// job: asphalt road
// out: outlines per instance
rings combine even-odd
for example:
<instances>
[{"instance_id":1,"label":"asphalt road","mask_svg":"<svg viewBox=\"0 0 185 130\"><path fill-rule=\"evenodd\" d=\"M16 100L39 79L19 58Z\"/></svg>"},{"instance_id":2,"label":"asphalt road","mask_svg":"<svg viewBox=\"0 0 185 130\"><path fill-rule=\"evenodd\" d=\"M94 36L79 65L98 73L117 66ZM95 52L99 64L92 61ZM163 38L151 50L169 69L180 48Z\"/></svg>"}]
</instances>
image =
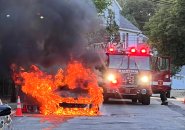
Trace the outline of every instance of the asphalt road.
<instances>
[{"instance_id":1,"label":"asphalt road","mask_svg":"<svg viewBox=\"0 0 185 130\"><path fill-rule=\"evenodd\" d=\"M146 106L138 104L132 104L126 101L122 102L111 102L107 104L102 105L101 110L102 115L95 117L70 117L52 116L34 115L28 114L23 117L14 117L12 124L9 129L12 130L150 130L185 130L185 109L184 109L176 103L170 101L169 106L164 106L160 105L160 100L157 98L152 98L151 105ZM185 106L185 104L181 104Z\"/></svg>"}]
</instances>

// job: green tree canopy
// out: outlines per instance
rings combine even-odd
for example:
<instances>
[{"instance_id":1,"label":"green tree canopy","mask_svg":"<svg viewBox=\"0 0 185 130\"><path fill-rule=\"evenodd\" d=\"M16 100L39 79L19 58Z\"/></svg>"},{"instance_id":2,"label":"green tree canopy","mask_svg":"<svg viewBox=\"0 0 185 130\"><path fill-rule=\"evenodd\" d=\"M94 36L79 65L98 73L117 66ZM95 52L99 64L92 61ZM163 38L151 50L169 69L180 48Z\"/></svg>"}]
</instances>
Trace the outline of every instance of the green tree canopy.
<instances>
[{"instance_id":1,"label":"green tree canopy","mask_svg":"<svg viewBox=\"0 0 185 130\"><path fill-rule=\"evenodd\" d=\"M122 12L123 16L124 16L135 25L141 30L143 31L143 27L146 21L147 23L149 19L154 13L156 8L156 4L154 3L150 0L119 0L120 3L123 9Z\"/></svg>"},{"instance_id":2,"label":"green tree canopy","mask_svg":"<svg viewBox=\"0 0 185 130\"><path fill-rule=\"evenodd\" d=\"M103 13L104 10L111 4L111 0L93 0L94 3L97 9L98 14L99 13Z\"/></svg>"},{"instance_id":3,"label":"green tree canopy","mask_svg":"<svg viewBox=\"0 0 185 130\"><path fill-rule=\"evenodd\" d=\"M107 9L108 13L108 15L109 16L105 17L106 23L107 21L105 31L103 31L105 36L111 37L117 35L118 33L119 27L116 22L115 19L115 13L112 11L114 10L108 9L108 5L109 7L112 3L112 0L93 0L94 3L97 9L97 11L99 14L103 14L106 9ZM98 33L96 32L96 34L100 34Z\"/></svg>"},{"instance_id":4,"label":"green tree canopy","mask_svg":"<svg viewBox=\"0 0 185 130\"><path fill-rule=\"evenodd\" d=\"M185 17L185 1L183 0L175 0L173 4L166 6L161 7L145 26L146 32L151 42L151 45L157 49L160 55L166 56L170 56L172 58L172 62L173 64L176 68L185 65Z\"/></svg>"}]
</instances>

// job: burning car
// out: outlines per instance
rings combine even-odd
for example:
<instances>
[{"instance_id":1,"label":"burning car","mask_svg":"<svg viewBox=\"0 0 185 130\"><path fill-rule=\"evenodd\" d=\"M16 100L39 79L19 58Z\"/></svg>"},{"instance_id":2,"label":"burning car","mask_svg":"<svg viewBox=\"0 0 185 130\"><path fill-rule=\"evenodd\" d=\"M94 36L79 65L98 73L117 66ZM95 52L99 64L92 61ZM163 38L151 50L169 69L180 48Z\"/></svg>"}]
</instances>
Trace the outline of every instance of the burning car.
<instances>
[{"instance_id":1,"label":"burning car","mask_svg":"<svg viewBox=\"0 0 185 130\"><path fill-rule=\"evenodd\" d=\"M77 108L75 107L81 108L85 108L87 107L92 108L93 102L89 101L89 104L86 104L82 102L80 103L80 100L79 103L76 103L75 102L76 101L78 102L78 99L81 98L86 98L88 100L90 99L88 86L88 81L84 81L82 78L80 81L80 79L75 82L77 83L76 86L78 86L73 89L70 89L68 85L62 86L61 86L57 89L57 93L63 98L73 98L74 100L74 102L66 102L68 101L64 102L63 102L59 104L61 107L68 108ZM97 107L98 109L98 106Z\"/></svg>"},{"instance_id":2,"label":"burning car","mask_svg":"<svg viewBox=\"0 0 185 130\"><path fill-rule=\"evenodd\" d=\"M31 67L30 71L26 72L27 71L21 71L19 75L23 79L22 90L25 94L30 95L34 98L39 102L40 112L45 115L53 114L56 115L86 115L90 116L99 114L99 106L102 102L103 100L102 89L98 86L95 74L89 69L86 69L82 64L78 62L74 62L74 63L69 64L66 69L66 71L59 69L56 75L48 75L47 73L43 72L37 67L35 65L31 66ZM17 79L21 79L19 78L14 78ZM16 81L19 82L21 81Z\"/></svg>"}]
</instances>

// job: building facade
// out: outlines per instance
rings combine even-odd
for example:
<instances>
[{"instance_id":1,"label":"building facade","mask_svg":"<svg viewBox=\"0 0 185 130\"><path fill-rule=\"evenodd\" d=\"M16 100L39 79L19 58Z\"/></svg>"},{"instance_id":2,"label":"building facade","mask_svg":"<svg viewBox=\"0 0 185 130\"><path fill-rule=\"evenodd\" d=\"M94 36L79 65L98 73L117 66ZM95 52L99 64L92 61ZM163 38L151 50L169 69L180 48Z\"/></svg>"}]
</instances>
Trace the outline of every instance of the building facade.
<instances>
[{"instance_id":1,"label":"building facade","mask_svg":"<svg viewBox=\"0 0 185 130\"><path fill-rule=\"evenodd\" d=\"M134 25L129 21L121 14L122 10L121 6L119 4L116 0L112 0L112 2L110 6L105 10L103 15L102 16L104 23L105 26L107 23L107 21L106 21L109 14L108 15L108 11L109 9L113 11L115 15L115 20L117 24L119 27L119 29L120 41L124 49L125 48L132 46L136 46L141 43L146 42L147 38L147 37L143 35L141 31Z\"/></svg>"}]
</instances>

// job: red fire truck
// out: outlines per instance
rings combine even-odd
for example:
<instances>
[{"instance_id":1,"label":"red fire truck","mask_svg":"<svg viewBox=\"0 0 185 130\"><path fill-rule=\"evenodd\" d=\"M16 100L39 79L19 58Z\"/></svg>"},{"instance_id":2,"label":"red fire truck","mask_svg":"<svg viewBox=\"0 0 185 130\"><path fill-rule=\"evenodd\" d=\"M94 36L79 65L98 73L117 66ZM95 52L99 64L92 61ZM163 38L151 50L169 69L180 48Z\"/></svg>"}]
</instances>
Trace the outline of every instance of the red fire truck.
<instances>
[{"instance_id":1,"label":"red fire truck","mask_svg":"<svg viewBox=\"0 0 185 130\"><path fill-rule=\"evenodd\" d=\"M104 68L103 73L103 80L100 84L104 91L104 102L108 102L110 98L117 98L132 99L132 102L136 102L138 101L144 105L149 105L150 103L150 98L153 92L154 93L159 93L162 91L166 91L170 92L171 87L170 84L170 62L169 58L166 57L162 58L158 57L154 57L149 47L144 45L144 46L135 47L131 47L123 51L120 51L114 48L114 46L108 48L107 52L106 53L107 57L105 70ZM161 70L164 69L164 71Z\"/></svg>"},{"instance_id":2,"label":"red fire truck","mask_svg":"<svg viewBox=\"0 0 185 130\"><path fill-rule=\"evenodd\" d=\"M154 94L164 92L166 92L166 97L169 98L170 98L171 84L172 83L171 80L171 74L170 67L171 67L170 65L171 61L169 57L156 57L154 56L152 57L153 63L152 80L152 90Z\"/></svg>"}]
</instances>

